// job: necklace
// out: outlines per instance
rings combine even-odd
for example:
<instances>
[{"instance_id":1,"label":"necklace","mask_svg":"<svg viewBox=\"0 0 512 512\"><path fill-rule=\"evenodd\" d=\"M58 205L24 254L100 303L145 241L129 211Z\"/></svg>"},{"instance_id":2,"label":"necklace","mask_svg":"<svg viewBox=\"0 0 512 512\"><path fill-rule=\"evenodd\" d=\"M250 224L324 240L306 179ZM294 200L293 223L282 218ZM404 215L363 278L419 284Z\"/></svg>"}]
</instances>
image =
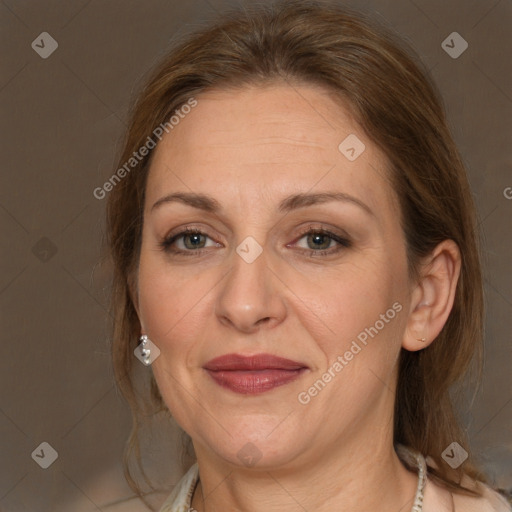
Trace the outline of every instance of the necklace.
<instances>
[{"instance_id":1,"label":"necklace","mask_svg":"<svg viewBox=\"0 0 512 512\"><path fill-rule=\"evenodd\" d=\"M426 483L427 468L425 459L421 453L412 451L412 450L402 445L397 445L396 448L397 453L403 461L416 466L418 470L418 481L417 488L412 508L410 512L423 512L423 507L424 491ZM198 479L196 483L196 490L198 486L201 493L201 497L204 508L205 503L202 494L202 488Z\"/></svg>"},{"instance_id":2,"label":"necklace","mask_svg":"<svg viewBox=\"0 0 512 512\"><path fill-rule=\"evenodd\" d=\"M411 466L416 466L418 470L418 484L411 512L422 512L423 508L424 490L426 483L427 468L425 459L421 453L416 452L409 448L399 444L395 448L401 460Z\"/></svg>"}]
</instances>

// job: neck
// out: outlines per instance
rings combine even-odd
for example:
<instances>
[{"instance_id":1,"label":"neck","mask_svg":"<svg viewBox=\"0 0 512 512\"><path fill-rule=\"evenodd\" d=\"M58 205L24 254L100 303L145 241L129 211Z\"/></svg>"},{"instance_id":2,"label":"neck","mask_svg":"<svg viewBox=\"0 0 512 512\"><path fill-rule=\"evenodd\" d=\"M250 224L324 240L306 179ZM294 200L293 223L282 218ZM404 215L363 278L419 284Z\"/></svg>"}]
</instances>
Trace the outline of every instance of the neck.
<instances>
[{"instance_id":1,"label":"neck","mask_svg":"<svg viewBox=\"0 0 512 512\"><path fill-rule=\"evenodd\" d=\"M345 439L339 441L340 450L329 449L305 461L295 461L289 465L269 471L234 467L200 449L196 450L200 471L200 480L192 501L192 508L198 512L213 512L229 510L243 510L249 512L295 512L299 510L313 510L320 512L336 510L345 512L398 511L408 512L412 506L417 484L417 475L408 471L400 461L393 448L391 429L377 431L372 427L373 432L356 432L350 442Z\"/></svg>"}]
</instances>

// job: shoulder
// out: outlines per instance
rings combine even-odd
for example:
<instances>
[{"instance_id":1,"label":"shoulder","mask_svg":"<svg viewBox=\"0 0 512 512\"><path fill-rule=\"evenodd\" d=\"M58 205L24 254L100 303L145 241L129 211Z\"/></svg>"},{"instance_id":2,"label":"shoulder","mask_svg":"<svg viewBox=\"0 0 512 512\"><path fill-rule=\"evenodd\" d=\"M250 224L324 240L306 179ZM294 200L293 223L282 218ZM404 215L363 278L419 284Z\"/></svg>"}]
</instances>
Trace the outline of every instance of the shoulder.
<instances>
[{"instance_id":1,"label":"shoulder","mask_svg":"<svg viewBox=\"0 0 512 512\"><path fill-rule=\"evenodd\" d=\"M468 481L463 483L468 487L473 487L482 494L478 497L470 496L448 491L430 480L428 480L425 490L425 512L435 511L436 512L450 512L453 510L456 512L512 512L512 508L505 498L495 491L483 483L477 482L470 486Z\"/></svg>"},{"instance_id":2,"label":"shoulder","mask_svg":"<svg viewBox=\"0 0 512 512\"><path fill-rule=\"evenodd\" d=\"M481 483L476 484L483 496L477 498L458 494L454 496L454 500L456 511L479 512L512 512L512 507L503 496L486 485Z\"/></svg>"},{"instance_id":3,"label":"shoulder","mask_svg":"<svg viewBox=\"0 0 512 512\"><path fill-rule=\"evenodd\" d=\"M195 463L181 479L161 507L158 512L188 512L190 509L192 496L199 476L197 463Z\"/></svg>"}]
</instances>

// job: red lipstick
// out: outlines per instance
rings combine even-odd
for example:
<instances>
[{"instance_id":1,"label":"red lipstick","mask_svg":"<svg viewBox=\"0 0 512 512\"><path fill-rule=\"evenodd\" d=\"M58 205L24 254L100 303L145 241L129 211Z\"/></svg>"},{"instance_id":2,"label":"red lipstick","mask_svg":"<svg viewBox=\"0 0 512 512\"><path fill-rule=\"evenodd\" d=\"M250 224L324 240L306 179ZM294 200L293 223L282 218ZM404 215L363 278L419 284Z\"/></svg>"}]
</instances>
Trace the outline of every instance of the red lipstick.
<instances>
[{"instance_id":1,"label":"red lipstick","mask_svg":"<svg viewBox=\"0 0 512 512\"><path fill-rule=\"evenodd\" d=\"M251 356L244 356L237 354L228 354L213 359L203 367L218 385L240 394L255 394L267 391L291 382L300 376L308 367L303 363L267 354L259 354Z\"/></svg>"}]
</instances>

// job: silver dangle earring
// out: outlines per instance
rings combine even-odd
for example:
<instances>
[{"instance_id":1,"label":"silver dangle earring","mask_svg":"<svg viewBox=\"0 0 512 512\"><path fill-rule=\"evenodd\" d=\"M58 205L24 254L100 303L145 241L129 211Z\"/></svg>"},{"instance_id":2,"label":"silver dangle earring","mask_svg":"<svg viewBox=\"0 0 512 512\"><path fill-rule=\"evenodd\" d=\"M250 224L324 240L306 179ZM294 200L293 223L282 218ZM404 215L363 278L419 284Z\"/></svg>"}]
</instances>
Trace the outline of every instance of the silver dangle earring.
<instances>
[{"instance_id":1,"label":"silver dangle earring","mask_svg":"<svg viewBox=\"0 0 512 512\"><path fill-rule=\"evenodd\" d=\"M149 349L148 336L146 335L141 335L139 341L142 342L141 353L141 355L143 359L143 361L146 366L150 364L150 360L151 352L150 347Z\"/></svg>"}]
</instances>

